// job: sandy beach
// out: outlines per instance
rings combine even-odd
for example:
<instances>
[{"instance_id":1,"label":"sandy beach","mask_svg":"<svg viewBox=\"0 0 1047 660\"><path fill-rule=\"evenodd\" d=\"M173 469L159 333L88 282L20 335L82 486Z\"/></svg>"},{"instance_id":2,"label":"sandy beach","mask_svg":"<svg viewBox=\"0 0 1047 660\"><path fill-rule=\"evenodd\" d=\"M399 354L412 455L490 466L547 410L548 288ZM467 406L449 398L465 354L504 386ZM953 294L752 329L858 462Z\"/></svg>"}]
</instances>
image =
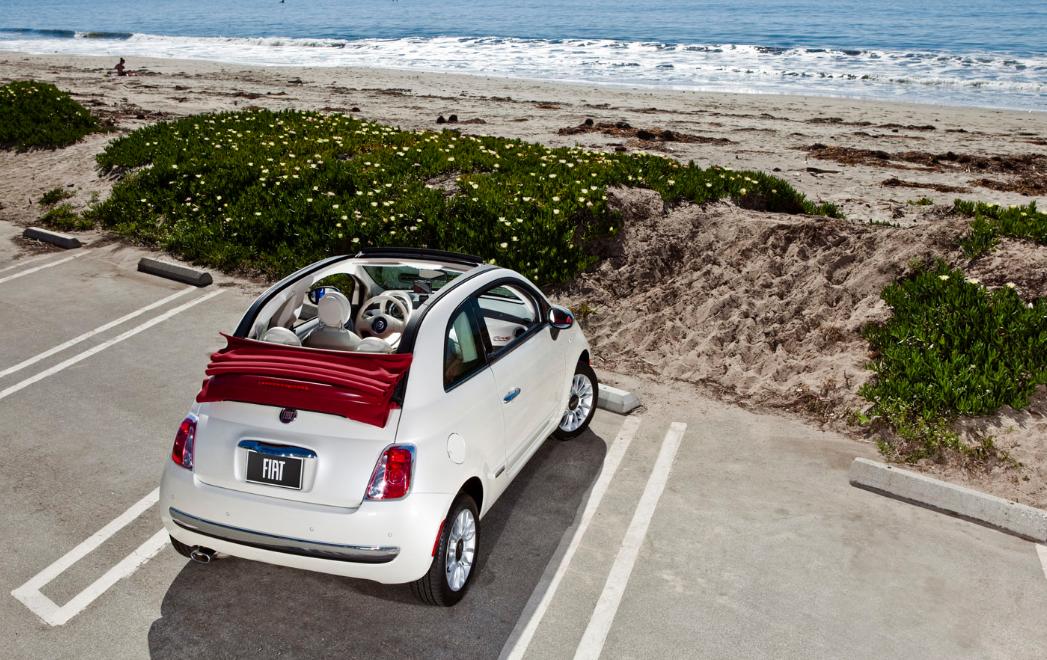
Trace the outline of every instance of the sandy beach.
<instances>
[{"instance_id":1,"label":"sandy beach","mask_svg":"<svg viewBox=\"0 0 1047 660\"><path fill-rule=\"evenodd\" d=\"M1047 296L1047 247L1009 240L994 254L969 264L955 245L970 221L948 214L954 198L1009 204L1047 201L1047 113L1025 112L810 97L704 93L373 69L250 67L200 61L139 59L127 63L137 75L119 79L106 75L113 58L1 54L0 82L29 78L55 83L115 129L59 151L0 152L0 219L27 225L38 220L40 194L57 186L75 189L74 207L105 196L113 181L97 176L93 159L112 138L157 120L208 112L263 107L345 112L407 129L441 129L525 139L551 145L661 154L698 164L774 172L813 200L836 202L848 219L840 221L744 211L726 203L671 209L643 191L615 191L615 202L628 220L620 246L597 269L555 294L576 308L592 310L584 320L603 369L676 379L706 389L731 402L801 415L870 443L873 438L849 422L865 403L856 390L867 379L868 343L858 334L864 324L888 316L879 294L913 259L940 256L996 287L1012 281L1027 298ZM1042 388L1028 410L970 422L970 429L990 432L1022 467L969 471L962 465L925 465L923 469L1035 506L1047 506L1047 398ZM455 124L437 123L455 114Z\"/></svg>"},{"instance_id":2,"label":"sandy beach","mask_svg":"<svg viewBox=\"0 0 1047 660\"><path fill-rule=\"evenodd\" d=\"M315 109L358 113L360 117L411 129L438 129L437 117L457 114L461 132L520 138L552 145L653 151L699 164L774 172L812 198L837 203L851 220L904 222L918 215L907 201L926 197L942 204L959 197L1008 204L1047 198L1041 163L1038 189L1030 196L998 189L1017 186L1021 168L1005 167L980 171L965 163L940 159L947 154L1016 157L1047 153L1047 113L862 101L833 98L685 92L660 89L552 83L512 79L374 69L253 67L187 60L136 59L128 65L140 75L122 78L107 76L113 58L1 54L0 80L36 79L54 83L124 131L163 118L250 107ZM637 129L673 131L675 140L642 141L614 126L622 121ZM4 177L0 194L36 194L19 178ZM577 127L587 119L611 125L606 131L560 134L561 130ZM848 164L827 158L815 145L881 153L838 152ZM880 155L927 154L920 162L880 159ZM105 136L91 138L81 146L91 152ZM76 159L63 152L60 160L72 167ZM7 172L12 156L4 154L0 163ZM990 187L976 183L984 179L997 185Z\"/></svg>"}]
</instances>

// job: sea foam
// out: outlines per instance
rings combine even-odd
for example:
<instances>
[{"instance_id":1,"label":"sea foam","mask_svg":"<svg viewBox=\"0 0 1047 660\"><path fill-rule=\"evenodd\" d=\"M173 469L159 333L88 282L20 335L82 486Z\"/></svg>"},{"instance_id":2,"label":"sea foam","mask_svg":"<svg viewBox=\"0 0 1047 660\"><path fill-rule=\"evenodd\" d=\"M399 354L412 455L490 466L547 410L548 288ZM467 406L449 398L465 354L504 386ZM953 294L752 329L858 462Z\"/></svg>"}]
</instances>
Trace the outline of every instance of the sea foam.
<instances>
[{"instance_id":1,"label":"sea foam","mask_svg":"<svg viewBox=\"0 0 1047 660\"><path fill-rule=\"evenodd\" d=\"M689 90L838 96L1044 110L1047 106L1047 55L1015 56L995 53L792 48L728 44L689 44L589 39L542 40L493 37L424 37L354 40L266 37L195 37L46 30L0 30L0 50L40 53L183 58L255 65L376 67L607 84L669 87Z\"/></svg>"}]
</instances>

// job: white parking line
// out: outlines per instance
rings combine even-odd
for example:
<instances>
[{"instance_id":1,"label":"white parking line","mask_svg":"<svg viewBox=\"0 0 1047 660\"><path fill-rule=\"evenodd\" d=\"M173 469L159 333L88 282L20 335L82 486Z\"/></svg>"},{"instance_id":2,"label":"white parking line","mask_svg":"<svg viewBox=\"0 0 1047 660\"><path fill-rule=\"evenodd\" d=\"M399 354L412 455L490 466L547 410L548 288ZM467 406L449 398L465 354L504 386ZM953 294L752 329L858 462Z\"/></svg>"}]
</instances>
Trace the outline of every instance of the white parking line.
<instances>
[{"instance_id":1,"label":"white parking line","mask_svg":"<svg viewBox=\"0 0 1047 660\"><path fill-rule=\"evenodd\" d=\"M54 256L52 253L48 253L31 258L21 260L11 265L1 268L0 269L0 273L19 268L25 267L26 265L38 262Z\"/></svg>"},{"instance_id":2,"label":"white parking line","mask_svg":"<svg viewBox=\"0 0 1047 660\"><path fill-rule=\"evenodd\" d=\"M143 564L158 553L167 542L168 537L166 531L162 529L63 606L58 606L40 591L46 585L99 546L147 510L159 500L159 489L155 489L115 519L11 593L46 623L52 626L62 625L78 614L119 580L132 574Z\"/></svg>"},{"instance_id":3,"label":"white parking line","mask_svg":"<svg viewBox=\"0 0 1047 660\"><path fill-rule=\"evenodd\" d=\"M8 276L0 278L0 284L55 266L59 265L86 255L90 252L85 250L55 261L49 262L45 264L24 270Z\"/></svg>"},{"instance_id":4,"label":"white parking line","mask_svg":"<svg viewBox=\"0 0 1047 660\"><path fill-rule=\"evenodd\" d=\"M1047 545L1036 544L1036 548L1043 571L1046 579L1047 577Z\"/></svg>"},{"instance_id":5,"label":"white parking line","mask_svg":"<svg viewBox=\"0 0 1047 660\"><path fill-rule=\"evenodd\" d=\"M190 286L162 299L87 332L12 366L0 371L0 378L4 377L69 348L92 337L119 325L144 313L162 306L167 303L196 289L196 287Z\"/></svg>"},{"instance_id":6,"label":"white parking line","mask_svg":"<svg viewBox=\"0 0 1047 660\"><path fill-rule=\"evenodd\" d=\"M659 500L667 483L672 465L687 425L679 422L673 422L665 437L654 467L639 501L618 553L610 571L599 599L574 656L575 660L594 660L600 657L607 636L609 632Z\"/></svg>"},{"instance_id":7,"label":"white parking line","mask_svg":"<svg viewBox=\"0 0 1047 660\"><path fill-rule=\"evenodd\" d=\"M627 417L613 442L608 450L600 473L590 492L588 500L570 541L551 579L522 631L512 644L512 648L503 652L501 657L510 660L518 660L523 657L579 546L583 537L603 498L642 420L640 417Z\"/></svg>"},{"instance_id":8,"label":"white parking line","mask_svg":"<svg viewBox=\"0 0 1047 660\"><path fill-rule=\"evenodd\" d=\"M6 388L0 391L0 400L5 398L33 384L65 369L135 335L148 329L196 305L222 294L225 290L217 290L208 294L192 300L164 313L117 336L69 358L35 375Z\"/></svg>"}]
</instances>

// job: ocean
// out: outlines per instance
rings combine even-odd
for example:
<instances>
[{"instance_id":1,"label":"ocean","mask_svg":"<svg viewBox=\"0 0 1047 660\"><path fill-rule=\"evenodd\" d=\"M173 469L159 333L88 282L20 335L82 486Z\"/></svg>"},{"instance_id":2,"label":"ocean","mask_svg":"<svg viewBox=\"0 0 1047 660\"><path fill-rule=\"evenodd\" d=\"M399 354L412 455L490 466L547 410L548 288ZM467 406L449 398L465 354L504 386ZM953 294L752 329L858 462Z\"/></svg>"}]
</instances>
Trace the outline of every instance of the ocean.
<instances>
[{"instance_id":1,"label":"ocean","mask_svg":"<svg viewBox=\"0 0 1047 660\"><path fill-rule=\"evenodd\" d=\"M150 56L213 60L255 65L366 66L620 85L636 85L725 92L802 94L1047 111L1047 1L1043 0L667 0L206 0L3 0L0 9L0 51L123 56L133 69L135 57Z\"/></svg>"}]
</instances>

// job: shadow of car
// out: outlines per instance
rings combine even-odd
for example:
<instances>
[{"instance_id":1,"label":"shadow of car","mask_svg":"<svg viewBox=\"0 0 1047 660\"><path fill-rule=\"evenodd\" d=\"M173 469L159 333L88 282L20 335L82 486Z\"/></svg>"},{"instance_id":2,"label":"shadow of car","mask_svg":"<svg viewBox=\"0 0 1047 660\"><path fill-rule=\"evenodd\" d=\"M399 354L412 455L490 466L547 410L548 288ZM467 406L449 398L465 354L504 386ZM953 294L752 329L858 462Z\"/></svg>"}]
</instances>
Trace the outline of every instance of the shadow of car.
<instances>
[{"instance_id":1,"label":"shadow of car","mask_svg":"<svg viewBox=\"0 0 1047 660\"><path fill-rule=\"evenodd\" d=\"M548 440L483 520L481 569L468 596L454 608L434 608L417 602L407 585L390 586L231 558L202 566L189 561L170 586L161 604L161 618L152 623L148 641L152 658L217 657L299 657L496 658L575 517L605 458L607 443L591 429L569 443Z\"/></svg>"}]
</instances>

